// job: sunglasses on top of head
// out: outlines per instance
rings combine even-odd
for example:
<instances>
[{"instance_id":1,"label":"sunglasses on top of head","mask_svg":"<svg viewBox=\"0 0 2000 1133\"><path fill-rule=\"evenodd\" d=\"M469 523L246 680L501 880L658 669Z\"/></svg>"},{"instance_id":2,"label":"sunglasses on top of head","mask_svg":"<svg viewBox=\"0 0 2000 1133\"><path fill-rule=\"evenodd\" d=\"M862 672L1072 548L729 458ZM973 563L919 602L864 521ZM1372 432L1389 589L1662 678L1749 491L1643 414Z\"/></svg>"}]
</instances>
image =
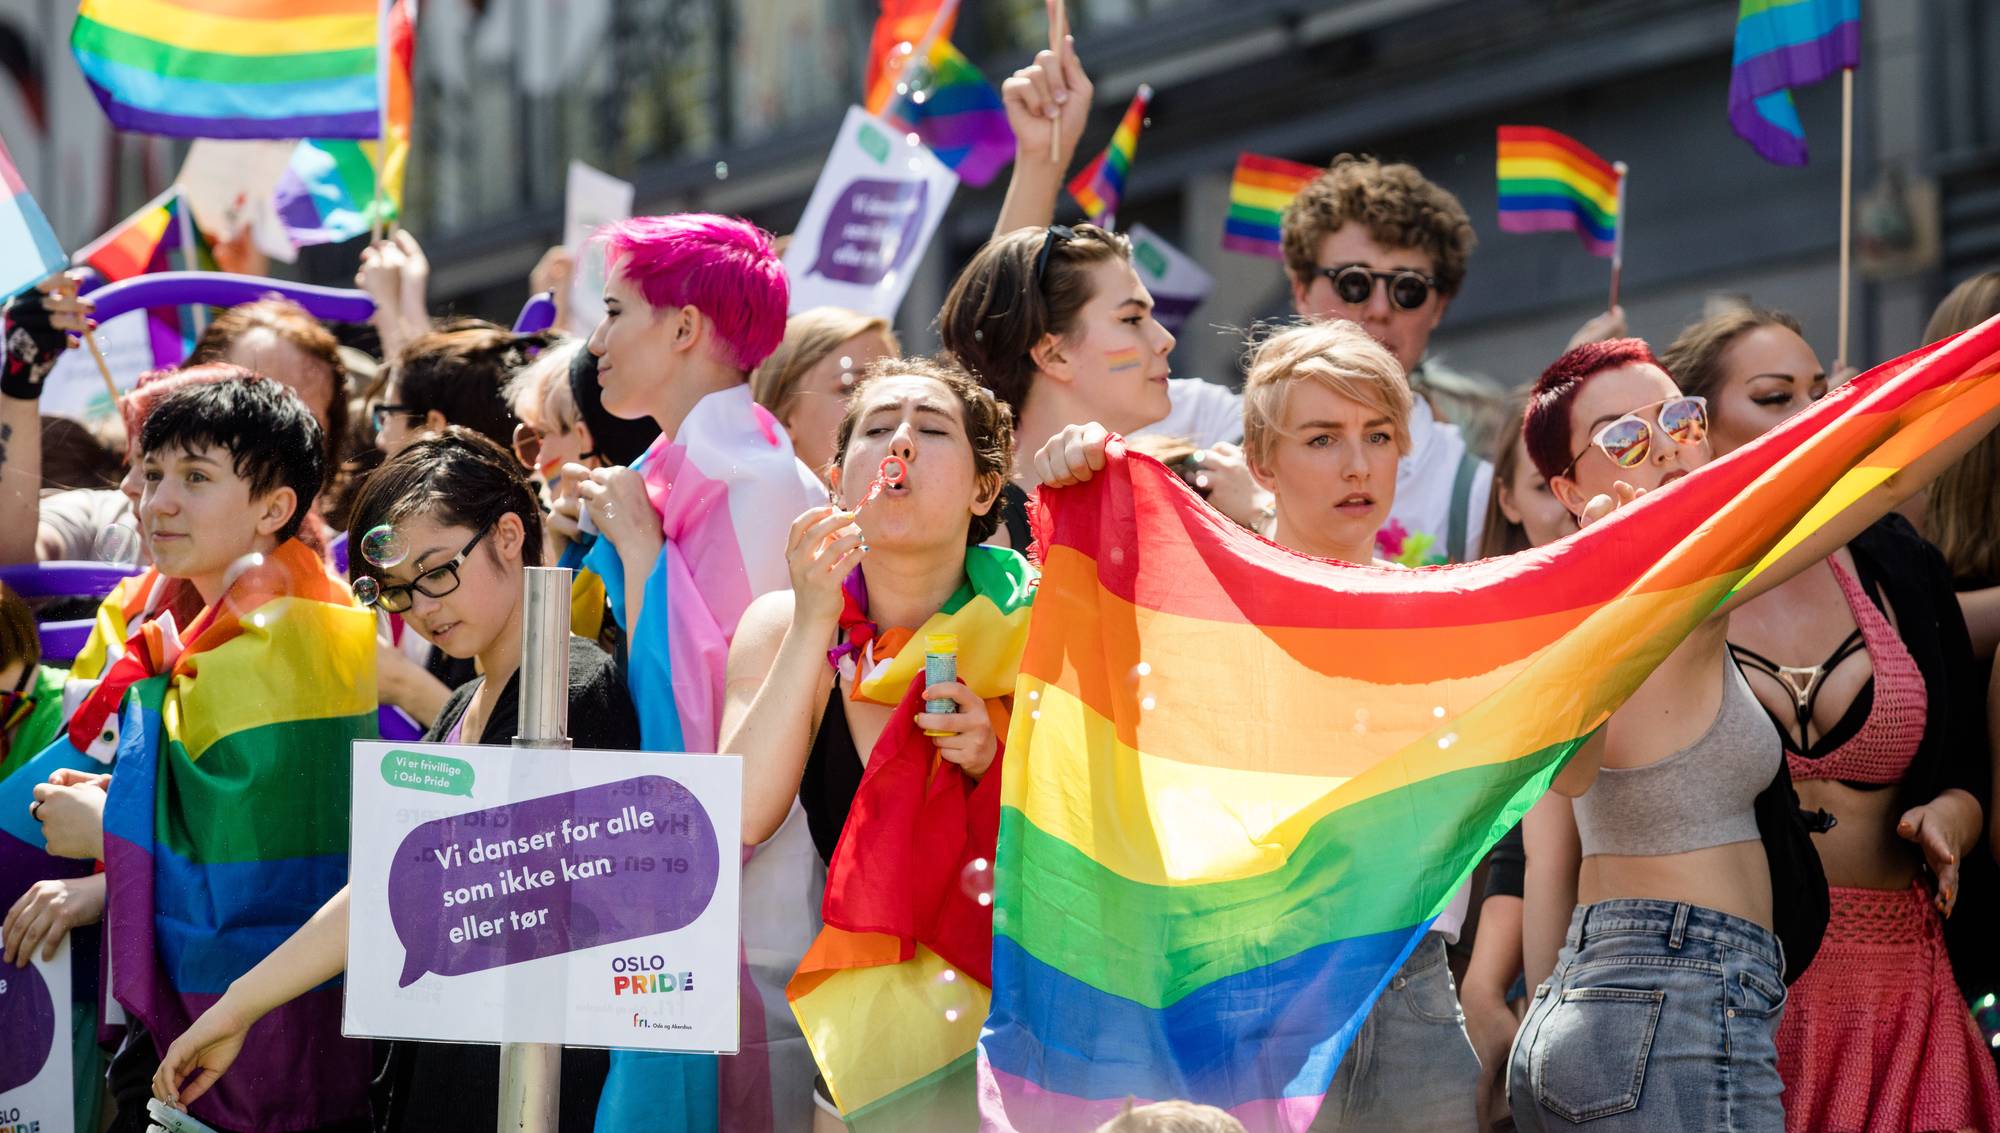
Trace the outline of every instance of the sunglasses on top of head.
<instances>
[{"instance_id":1,"label":"sunglasses on top of head","mask_svg":"<svg viewBox=\"0 0 2000 1133\"><path fill-rule=\"evenodd\" d=\"M1683 446L1700 444L1705 440L1708 427L1705 397L1679 396L1645 406L1609 422L1595 433L1590 444L1576 454L1558 476L1569 476L1583 457L1594 446L1621 469L1633 468L1642 463L1652 451L1655 427L1667 438ZM1657 406L1657 425L1638 415Z\"/></svg>"},{"instance_id":2,"label":"sunglasses on top of head","mask_svg":"<svg viewBox=\"0 0 2000 1133\"><path fill-rule=\"evenodd\" d=\"M1416 310L1424 306L1438 287L1438 281L1432 276L1409 269L1389 271L1374 270L1361 263L1315 268L1315 274L1329 280L1336 296L1342 301L1351 305L1362 305L1370 300L1378 280L1386 289L1391 303L1402 310Z\"/></svg>"}]
</instances>

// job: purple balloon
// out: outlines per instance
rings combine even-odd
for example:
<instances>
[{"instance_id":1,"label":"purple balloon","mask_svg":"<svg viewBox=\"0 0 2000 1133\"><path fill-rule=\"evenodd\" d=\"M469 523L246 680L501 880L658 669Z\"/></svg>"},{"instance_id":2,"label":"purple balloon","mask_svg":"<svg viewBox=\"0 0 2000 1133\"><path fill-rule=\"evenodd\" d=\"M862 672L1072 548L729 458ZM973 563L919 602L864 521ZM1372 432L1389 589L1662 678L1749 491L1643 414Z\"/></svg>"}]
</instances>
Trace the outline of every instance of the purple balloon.
<instances>
[{"instance_id":1,"label":"purple balloon","mask_svg":"<svg viewBox=\"0 0 2000 1133\"><path fill-rule=\"evenodd\" d=\"M552 292L541 292L529 298L520 311L513 326L513 331L518 334L530 334L544 330L553 325L556 315L556 307Z\"/></svg>"},{"instance_id":2,"label":"purple balloon","mask_svg":"<svg viewBox=\"0 0 2000 1133\"><path fill-rule=\"evenodd\" d=\"M702 804L681 784L664 776L648 775L427 822L407 835L392 859L388 895L392 924L407 953L398 986L408 986L428 971L456 975L676 930L694 922L708 906L719 881L720 851L715 827Z\"/></svg>"},{"instance_id":3,"label":"purple balloon","mask_svg":"<svg viewBox=\"0 0 2000 1133\"><path fill-rule=\"evenodd\" d=\"M93 315L100 323L133 310L184 305L234 306L275 295L293 300L319 320L338 322L365 322L375 313L375 303L366 293L358 290L314 286L261 277L217 272L165 272L139 276L106 285L90 293L95 306Z\"/></svg>"},{"instance_id":4,"label":"purple balloon","mask_svg":"<svg viewBox=\"0 0 2000 1133\"><path fill-rule=\"evenodd\" d=\"M0 967L0 1038L0 1095L32 1082L39 1075L51 1052L55 1036L54 1005L49 989L39 970L32 964L25 968Z\"/></svg>"}]
</instances>

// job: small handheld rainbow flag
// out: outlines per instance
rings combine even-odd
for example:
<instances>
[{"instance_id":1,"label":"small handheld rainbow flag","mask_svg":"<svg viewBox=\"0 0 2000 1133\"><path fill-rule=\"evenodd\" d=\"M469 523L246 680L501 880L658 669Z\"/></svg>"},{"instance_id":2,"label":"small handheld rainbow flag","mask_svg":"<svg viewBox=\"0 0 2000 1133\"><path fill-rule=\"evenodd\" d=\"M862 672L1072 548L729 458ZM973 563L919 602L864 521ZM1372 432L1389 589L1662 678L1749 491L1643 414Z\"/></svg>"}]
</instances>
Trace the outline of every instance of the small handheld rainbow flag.
<instances>
[{"instance_id":1,"label":"small handheld rainbow flag","mask_svg":"<svg viewBox=\"0 0 2000 1133\"><path fill-rule=\"evenodd\" d=\"M45 215L27 190L4 145L0 142L0 187L4 187L7 199L0 207L0 263L8 266L0 275L0 300L8 299L65 266L66 258Z\"/></svg>"},{"instance_id":2,"label":"small handheld rainbow flag","mask_svg":"<svg viewBox=\"0 0 2000 1133\"><path fill-rule=\"evenodd\" d=\"M1226 250L1274 259L1282 259L1281 222L1283 213L1300 191L1324 172L1323 168L1244 152L1240 157L1233 174L1223 244Z\"/></svg>"},{"instance_id":3,"label":"small handheld rainbow flag","mask_svg":"<svg viewBox=\"0 0 2000 1133\"><path fill-rule=\"evenodd\" d=\"M1146 123L1146 114L1153 91L1149 85L1141 84L1105 150L1087 166L1068 184L1067 189L1093 223L1109 227L1122 199L1125 181L1133 159L1139 134Z\"/></svg>"},{"instance_id":4,"label":"small handheld rainbow flag","mask_svg":"<svg viewBox=\"0 0 2000 1133\"><path fill-rule=\"evenodd\" d=\"M1594 255L1610 257L1616 255L1620 221L1622 178L1620 170L1574 140L1553 130L1530 126L1501 126L1498 130L1498 197L1500 229L1513 233L1575 231Z\"/></svg>"},{"instance_id":5,"label":"small handheld rainbow flag","mask_svg":"<svg viewBox=\"0 0 2000 1133\"><path fill-rule=\"evenodd\" d=\"M1809 157L1802 127L1789 88L1813 84L1858 64L1860 51L1860 0L1741 0L1734 46L1728 112L1732 127L1765 159L1777 164L1804 165Z\"/></svg>"},{"instance_id":6,"label":"small handheld rainbow flag","mask_svg":"<svg viewBox=\"0 0 2000 1133\"><path fill-rule=\"evenodd\" d=\"M979 188L991 182L1012 159L1015 140L1000 96L978 68L941 35L907 62L882 106L869 107L898 130L913 133L968 185Z\"/></svg>"},{"instance_id":7,"label":"small handheld rainbow flag","mask_svg":"<svg viewBox=\"0 0 2000 1133\"><path fill-rule=\"evenodd\" d=\"M71 263L92 267L109 283L168 269L167 257L170 249L179 239L180 194L176 188L170 188L71 257Z\"/></svg>"},{"instance_id":8,"label":"small handheld rainbow flag","mask_svg":"<svg viewBox=\"0 0 2000 1133\"><path fill-rule=\"evenodd\" d=\"M119 129L172 136L225 138L378 137L385 86L378 72L378 47L384 20L375 0L82 0L71 36L73 55L112 124Z\"/></svg>"}]
</instances>

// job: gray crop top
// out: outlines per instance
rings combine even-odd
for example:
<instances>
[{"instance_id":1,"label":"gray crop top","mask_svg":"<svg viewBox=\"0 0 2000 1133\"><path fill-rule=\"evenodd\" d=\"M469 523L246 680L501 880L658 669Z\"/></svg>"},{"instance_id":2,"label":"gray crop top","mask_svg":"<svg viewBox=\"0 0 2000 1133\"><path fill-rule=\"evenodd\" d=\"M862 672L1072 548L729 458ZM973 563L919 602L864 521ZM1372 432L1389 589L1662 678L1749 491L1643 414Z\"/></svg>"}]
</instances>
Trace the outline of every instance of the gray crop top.
<instances>
[{"instance_id":1,"label":"gray crop top","mask_svg":"<svg viewBox=\"0 0 2000 1133\"><path fill-rule=\"evenodd\" d=\"M1632 768L1603 767L1587 791L1572 802L1582 853L1645 856L1672 854L1759 839L1753 801L1776 777L1784 751L1778 733L1733 660L1725 652L1723 693L1716 717L1706 733L1691 746L1648 765Z\"/></svg>"}]
</instances>

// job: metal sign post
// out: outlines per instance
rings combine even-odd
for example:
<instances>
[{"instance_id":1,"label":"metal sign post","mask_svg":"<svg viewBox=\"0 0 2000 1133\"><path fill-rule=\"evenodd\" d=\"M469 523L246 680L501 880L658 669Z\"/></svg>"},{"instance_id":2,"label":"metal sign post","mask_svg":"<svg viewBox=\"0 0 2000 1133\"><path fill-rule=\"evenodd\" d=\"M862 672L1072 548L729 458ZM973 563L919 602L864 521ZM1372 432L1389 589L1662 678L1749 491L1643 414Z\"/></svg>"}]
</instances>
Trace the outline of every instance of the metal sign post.
<instances>
[{"instance_id":1,"label":"metal sign post","mask_svg":"<svg viewBox=\"0 0 2000 1133\"><path fill-rule=\"evenodd\" d=\"M571 570L563 568L529 567L526 571L516 747L567 749L567 704L569 660ZM501 1047L498 1133L556 1133L560 1093L561 1045L510 1043Z\"/></svg>"}]
</instances>

